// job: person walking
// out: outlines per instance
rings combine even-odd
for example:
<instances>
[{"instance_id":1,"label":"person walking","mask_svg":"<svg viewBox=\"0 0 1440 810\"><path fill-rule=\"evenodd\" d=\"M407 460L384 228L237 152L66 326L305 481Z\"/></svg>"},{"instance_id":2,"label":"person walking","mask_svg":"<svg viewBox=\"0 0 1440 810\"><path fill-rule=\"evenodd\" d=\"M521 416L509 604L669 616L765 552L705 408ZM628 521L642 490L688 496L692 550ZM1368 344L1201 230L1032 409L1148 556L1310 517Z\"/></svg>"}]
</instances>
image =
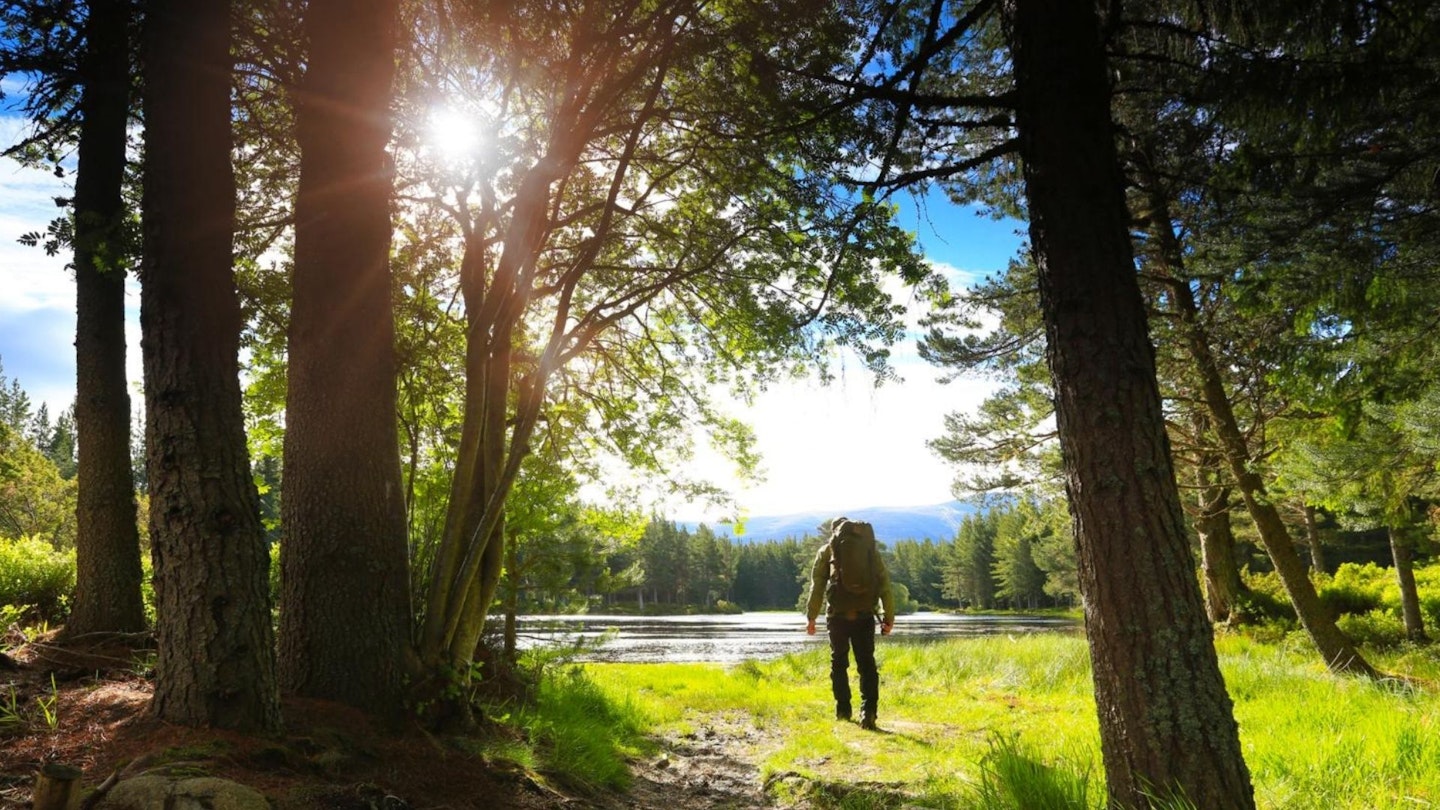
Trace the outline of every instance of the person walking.
<instances>
[{"instance_id":1,"label":"person walking","mask_svg":"<svg viewBox=\"0 0 1440 810\"><path fill-rule=\"evenodd\" d=\"M875 730L879 680L875 654L876 607L884 606L880 627L882 635L888 635L894 626L895 606L889 574L880 556L871 524L841 516L831 522L829 539L817 552L812 569L811 585L807 603L807 633L813 635L817 632L816 622L823 602L825 606L826 625L831 651L831 682L837 720L849 721L852 717L852 695L848 673L850 653L853 648L861 696L860 727Z\"/></svg>"}]
</instances>

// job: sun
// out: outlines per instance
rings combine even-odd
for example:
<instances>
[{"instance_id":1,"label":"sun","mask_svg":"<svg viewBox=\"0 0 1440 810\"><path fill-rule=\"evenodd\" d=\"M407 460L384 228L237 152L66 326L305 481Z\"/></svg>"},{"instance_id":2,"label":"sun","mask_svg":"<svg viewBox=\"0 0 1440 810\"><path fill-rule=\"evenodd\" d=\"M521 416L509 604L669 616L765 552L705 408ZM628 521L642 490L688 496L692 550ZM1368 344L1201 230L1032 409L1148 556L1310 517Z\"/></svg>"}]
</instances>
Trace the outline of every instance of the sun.
<instances>
[{"instance_id":1,"label":"sun","mask_svg":"<svg viewBox=\"0 0 1440 810\"><path fill-rule=\"evenodd\" d=\"M476 159L484 145L482 129L476 117L451 106L442 106L431 109L426 140L435 151L440 161L449 166L462 165Z\"/></svg>"}]
</instances>

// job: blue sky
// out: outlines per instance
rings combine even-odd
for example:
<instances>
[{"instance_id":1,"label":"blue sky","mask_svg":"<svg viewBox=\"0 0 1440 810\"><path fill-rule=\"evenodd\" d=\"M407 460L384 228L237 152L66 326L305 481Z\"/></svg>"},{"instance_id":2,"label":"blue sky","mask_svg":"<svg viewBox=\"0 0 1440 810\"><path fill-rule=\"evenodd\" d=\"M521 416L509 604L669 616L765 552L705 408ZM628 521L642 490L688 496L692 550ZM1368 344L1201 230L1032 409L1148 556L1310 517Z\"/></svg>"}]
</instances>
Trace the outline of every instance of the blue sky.
<instances>
[{"instance_id":1,"label":"blue sky","mask_svg":"<svg viewBox=\"0 0 1440 810\"><path fill-rule=\"evenodd\" d=\"M702 453L697 462L703 472L734 488L743 511L754 516L803 511L932 504L949 500L952 471L925 448L925 442L940 435L946 412L972 410L995 385L975 380L939 385L937 370L919 361L912 343L897 348L892 357L904 382L877 387L859 362L841 363L839 379L827 387L812 380L789 382L772 387L749 409L736 404L735 412L753 424L764 460L765 483L744 489L721 460ZM53 415L72 403L74 387L74 286L64 256L53 258L16 242L21 233L43 229L57 211L52 197L70 193L65 180L0 161L0 358L6 378L19 381L36 403L47 402ZM1004 269L1020 247L1019 222L992 220L934 194L925 201L923 217L909 197L899 195L901 224L915 232L926 254L959 284ZM132 280L126 299L130 313L129 360L133 402L139 403L138 289ZM722 515L693 504L667 504L674 519L717 521ZM0 141L12 143L20 128L15 118L0 118ZM856 459L868 475L840 475L837 471L855 468Z\"/></svg>"},{"instance_id":2,"label":"blue sky","mask_svg":"<svg viewBox=\"0 0 1440 810\"><path fill-rule=\"evenodd\" d=\"M74 396L74 284L66 265L68 256L48 257L41 248L23 246L16 241L23 232L42 231L59 212L53 198L70 194L69 184L46 172L22 168L11 160L0 162L0 357L6 378L18 381L36 403L47 402L53 415L69 406ZM22 131L17 118L0 118L0 143L13 143ZM138 293L132 286L128 303L133 315L138 312ZM131 365L139 379L138 343Z\"/></svg>"}]
</instances>

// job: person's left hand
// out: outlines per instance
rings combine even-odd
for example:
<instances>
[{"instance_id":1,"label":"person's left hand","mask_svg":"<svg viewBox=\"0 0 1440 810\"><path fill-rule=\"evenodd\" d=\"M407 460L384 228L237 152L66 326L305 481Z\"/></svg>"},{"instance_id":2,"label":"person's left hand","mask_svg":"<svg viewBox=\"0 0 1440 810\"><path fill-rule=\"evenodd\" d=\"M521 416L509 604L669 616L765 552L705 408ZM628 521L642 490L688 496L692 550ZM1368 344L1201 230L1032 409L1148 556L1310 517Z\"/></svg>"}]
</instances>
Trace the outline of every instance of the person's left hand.
<instances>
[{"instance_id":1,"label":"person's left hand","mask_svg":"<svg viewBox=\"0 0 1440 810\"><path fill-rule=\"evenodd\" d=\"M807 621L806 633L809 635L815 635L817 631L816 625L816 621L812 619Z\"/></svg>"},{"instance_id":2,"label":"person's left hand","mask_svg":"<svg viewBox=\"0 0 1440 810\"><path fill-rule=\"evenodd\" d=\"M881 635L889 635L893 629L894 619L888 621L884 621L881 626Z\"/></svg>"}]
</instances>

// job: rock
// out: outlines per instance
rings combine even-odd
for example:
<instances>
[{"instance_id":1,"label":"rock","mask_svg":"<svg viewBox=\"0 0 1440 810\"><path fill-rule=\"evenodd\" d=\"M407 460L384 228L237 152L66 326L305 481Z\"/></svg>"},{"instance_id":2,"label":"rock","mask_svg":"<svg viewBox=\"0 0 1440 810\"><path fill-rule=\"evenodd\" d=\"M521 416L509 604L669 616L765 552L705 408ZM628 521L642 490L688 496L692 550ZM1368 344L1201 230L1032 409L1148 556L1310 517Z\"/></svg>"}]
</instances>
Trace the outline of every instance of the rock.
<instances>
[{"instance_id":1,"label":"rock","mask_svg":"<svg viewBox=\"0 0 1440 810\"><path fill-rule=\"evenodd\" d=\"M109 810L270 810L269 802L264 795L254 789L235 782L214 777L190 777L178 778L159 775L145 775L122 781L115 785L97 807Z\"/></svg>"}]
</instances>

